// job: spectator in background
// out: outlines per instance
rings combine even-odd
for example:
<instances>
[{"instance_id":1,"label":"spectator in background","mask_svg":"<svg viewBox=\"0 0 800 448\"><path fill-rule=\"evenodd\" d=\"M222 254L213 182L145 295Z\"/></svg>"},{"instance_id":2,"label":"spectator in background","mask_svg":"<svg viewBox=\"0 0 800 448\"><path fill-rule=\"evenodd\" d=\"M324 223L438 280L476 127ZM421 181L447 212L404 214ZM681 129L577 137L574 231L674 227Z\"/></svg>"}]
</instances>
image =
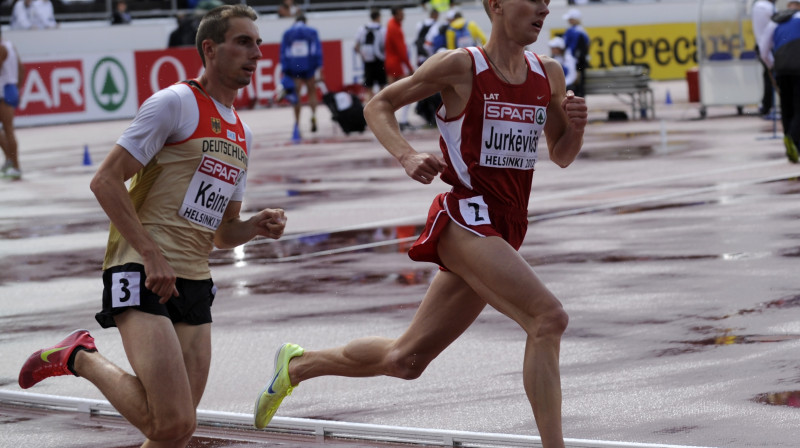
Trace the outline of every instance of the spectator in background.
<instances>
[{"instance_id":1,"label":"spectator in background","mask_svg":"<svg viewBox=\"0 0 800 448\"><path fill-rule=\"evenodd\" d=\"M5 161L0 172L0 177L11 180L20 180L22 175L18 157L18 147L14 125L15 111L19 103L19 91L18 86L24 78L24 69L15 47L10 41L2 40L0 47L0 96L0 124L2 124L2 132L0 132L0 145L5 156Z\"/></svg>"},{"instance_id":2,"label":"spectator in background","mask_svg":"<svg viewBox=\"0 0 800 448\"><path fill-rule=\"evenodd\" d=\"M480 45L485 45L486 37L483 31L474 21L466 20L461 12L452 7L446 14L446 24L433 24L426 37L431 54L441 51ZM441 103L441 95L438 93L418 102L415 111L424 118L429 127L436 127L435 113Z\"/></svg>"},{"instance_id":3,"label":"spectator in background","mask_svg":"<svg viewBox=\"0 0 800 448\"><path fill-rule=\"evenodd\" d=\"M168 41L168 47L195 46L196 35L198 30L199 24L205 14L209 11L223 4L221 0L202 0L188 2L189 5L194 4L194 9L192 14L178 14L176 17L178 27L170 33Z\"/></svg>"},{"instance_id":4,"label":"spectator in background","mask_svg":"<svg viewBox=\"0 0 800 448\"><path fill-rule=\"evenodd\" d=\"M454 9L448 12L449 24L445 32L445 41L446 49L466 48L472 46L483 46L487 40L485 34L476 22L465 19L460 11Z\"/></svg>"},{"instance_id":5,"label":"spectator in background","mask_svg":"<svg viewBox=\"0 0 800 448\"><path fill-rule=\"evenodd\" d=\"M787 158L793 163L798 163L798 146L800 146L800 57L800 0L789 0L788 5L788 10L777 13L767 25L758 42L761 59L774 71L781 107L781 119Z\"/></svg>"},{"instance_id":6,"label":"spectator in background","mask_svg":"<svg viewBox=\"0 0 800 448\"><path fill-rule=\"evenodd\" d=\"M432 47L426 45L426 38L431 29L433 29L437 24L440 14L438 10L432 8L430 11L428 16L417 24L415 45L417 54L417 66L419 66L429 57L433 54Z\"/></svg>"},{"instance_id":7,"label":"spectator in background","mask_svg":"<svg viewBox=\"0 0 800 448\"><path fill-rule=\"evenodd\" d=\"M55 19L53 4L50 0L34 0L32 4L33 11L32 18L32 27L35 29L49 29L56 28L58 25Z\"/></svg>"},{"instance_id":8,"label":"spectator in background","mask_svg":"<svg viewBox=\"0 0 800 448\"><path fill-rule=\"evenodd\" d=\"M417 66L420 67L429 57L433 55L433 50L432 46L425 43L428 35L431 30L439 26L438 19L440 15L436 9L430 8L429 16L417 24L417 35L415 43L417 54ZM436 127L435 113L441 103L441 96L438 92L422 100L418 101L415 107L415 112L424 119L427 127L432 128Z\"/></svg>"},{"instance_id":9,"label":"spectator in background","mask_svg":"<svg viewBox=\"0 0 800 448\"><path fill-rule=\"evenodd\" d=\"M194 46L195 42L195 37L197 30L197 26L199 22L194 14L187 15L183 14L176 15L177 28L170 33L168 41L168 47L172 48L184 46Z\"/></svg>"},{"instance_id":10,"label":"spectator in background","mask_svg":"<svg viewBox=\"0 0 800 448\"><path fill-rule=\"evenodd\" d=\"M758 44L759 39L776 11L775 0L756 0L753 4L751 14L752 27L754 35L756 41L755 50L757 54L760 52ZM773 85L774 81L769 69L763 61L761 61L762 65L763 87L763 94L759 111L760 116L770 117L773 112L774 102L774 89Z\"/></svg>"},{"instance_id":11,"label":"spectator in background","mask_svg":"<svg viewBox=\"0 0 800 448\"><path fill-rule=\"evenodd\" d=\"M450 0L422 0L420 4L424 7L428 6L433 10L440 12L438 13L443 13L447 12L450 8Z\"/></svg>"},{"instance_id":12,"label":"spectator in background","mask_svg":"<svg viewBox=\"0 0 800 448\"><path fill-rule=\"evenodd\" d=\"M306 15L300 14L292 26L283 33L280 49L280 58L283 74L289 77L293 80L298 99L301 93L301 87L305 85L311 112L311 132L317 132L316 109L318 101L316 86L317 72L321 69L323 61L321 44L317 30L307 25ZM295 123L293 135L299 135L299 124L301 108L301 104L299 100L294 106Z\"/></svg>"},{"instance_id":13,"label":"spectator in background","mask_svg":"<svg viewBox=\"0 0 800 448\"><path fill-rule=\"evenodd\" d=\"M566 53L570 53L575 60L576 64L576 79L572 89L575 95L579 97L584 97L585 93L585 79L583 71L588 68L590 37L581 24L581 20L582 16L579 10L571 8L563 17L570 25L564 34Z\"/></svg>"},{"instance_id":14,"label":"spectator in background","mask_svg":"<svg viewBox=\"0 0 800 448\"><path fill-rule=\"evenodd\" d=\"M551 57L561 65L564 71L566 88L568 90L573 90L575 79L576 81L576 66L575 59L565 51L565 43L562 37L557 36L550 40L548 44L551 52Z\"/></svg>"},{"instance_id":15,"label":"spectator in background","mask_svg":"<svg viewBox=\"0 0 800 448\"><path fill-rule=\"evenodd\" d=\"M10 20L10 29L14 30L27 29L32 29L33 25L33 12L34 10L32 5L34 0L16 0L13 5Z\"/></svg>"},{"instance_id":16,"label":"spectator in background","mask_svg":"<svg viewBox=\"0 0 800 448\"><path fill-rule=\"evenodd\" d=\"M450 12L443 14L439 14L439 20L429 29L425 39L425 46L429 55L433 55L437 52L445 49L445 40L444 36L452 16Z\"/></svg>"},{"instance_id":17,"label":"spectator in background","mask_svg":"<svg viewBox=\"0 0 800 448\"><path fill-rule=\"evenodd\" d=\"M294 4L294 0L283 0L279 6L278 11L278 17L296 17L300 12L299 8Z\"/></svg>"},{"instance_id":18,"label":"spectator in background","mask_svg":"<svg viewBox=\"0 0 800 448\"><path fill-rule=\"evenodd\" d=\"M132 20L131 16L128 12L128 6L126 0L118 0L114 11L112 15L111 25L120 24L129 24Z\"/></svg>"},{"instance_id":19,"label":"spectator in background","mask_svg":"<svg viewBox=\"0 0 800 448\"><path fill-rule=\"evenodd\" d=\"M390 84L406 77L413 73L414 69L410 61L408 52L402 27L402 22L404 19L404 11L402 7L398 6L391 7L392 16L389 20L387 25L385 41L385 65L388 84ZM401 130L410 129L411 127L408 121L409 109L409 105L406 105L401 112L401 117L400 126Z\"/></svg>"},{"instance_id":20,"label":"spectator in background","mask_svg":"<svg viewBox=\"0 0 800 448\"><path fill-rule=\"evenodd\" d=\"M381 15L379 9L373 8L370 13L370 22L361 27L356 35L354 48L361 58L364 65L364 79L363 84L366 89L366 95L365 100L368 102L375 93L376 87L379 92L387 83L387 79L385 67L385 30L381 23Z\"/></svg>"}]
</instances>

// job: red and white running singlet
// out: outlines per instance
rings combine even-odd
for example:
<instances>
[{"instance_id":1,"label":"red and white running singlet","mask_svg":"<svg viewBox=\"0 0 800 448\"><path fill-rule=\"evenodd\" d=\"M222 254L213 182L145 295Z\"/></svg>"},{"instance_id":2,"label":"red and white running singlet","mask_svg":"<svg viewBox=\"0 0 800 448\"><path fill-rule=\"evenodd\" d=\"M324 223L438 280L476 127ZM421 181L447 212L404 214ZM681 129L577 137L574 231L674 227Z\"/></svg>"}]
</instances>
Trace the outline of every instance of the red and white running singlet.
<instances>
[{"instance_id":1,"label":"red and white running singlet","mask_svg":"<svg viewBox=\"0 0 800 448\"><path fill-rule=\"evenodd\" d=\"M501 80L491 68L482 49L477 47L467 47L474 68L472 93L463 113L447 120L444 105L437 112L437 122L441 135L440 144L447 166L441 177L443 181L453 186L452 192L439 194L431 204L425 229L409 251L412 260L434 262L445 268L438 254L438 238L450 220L479 236L499 236L517 250L521 245L527 230L527 209L539 140L546 121L547 109L551 96L550 85L541 61L535 54L526 52L525 56L529 71L525 81L518 85L509 84Z\"/></svg>"},{"instance_id":2,"label":"red and white running singlet","mask_svg":"<svg viewBox=\"0 0 800 448\"><path fill-rule=\"evenodd\" d=\"M504 205L523 210L527 209L538 145L546 119L551 93L545 70L538 56L529 52L524 53L530 70L524 83L516 85L503 82L490 67L482 48L468 47L473 63L474 73L472 94L463 113L456 117L445 119L444 105L437 112L437 123L441 133L440 146L448 166L441 176L442 180L454 187L454 191L471 190L476 195L484 195Z\"/></svg>"}]
</instances>

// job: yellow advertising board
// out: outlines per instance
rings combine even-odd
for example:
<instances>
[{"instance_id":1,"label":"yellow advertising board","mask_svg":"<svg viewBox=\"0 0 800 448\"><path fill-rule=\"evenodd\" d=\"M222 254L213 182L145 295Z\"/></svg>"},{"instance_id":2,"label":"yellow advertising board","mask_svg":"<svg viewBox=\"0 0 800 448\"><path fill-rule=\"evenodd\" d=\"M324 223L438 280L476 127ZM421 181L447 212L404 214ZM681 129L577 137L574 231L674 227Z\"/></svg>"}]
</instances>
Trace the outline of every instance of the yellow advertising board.
<instances>
[{"instance_id":1,"label":"yellow advertising board","mask_svg":"<svg viewBox=\"0 0 800 448\"><path fill-rule=\"evenodd\" d=\"M684 79L687 70L697 65L698 57L715 53L730 53L734 58L738 58L744 50L753 50L755 44L750 23L727 22L723 23L703 23L702 28L704 51L698 53L697 42L697 23L683 23L636 25L601 27L584 27L591 38L589 64L591 68L605 68L619 66L644 64L650 66L650 78L659 80L676 79ZM562 35L565 29L552 29L551 36Z\"/></svg>"}]
</instances>

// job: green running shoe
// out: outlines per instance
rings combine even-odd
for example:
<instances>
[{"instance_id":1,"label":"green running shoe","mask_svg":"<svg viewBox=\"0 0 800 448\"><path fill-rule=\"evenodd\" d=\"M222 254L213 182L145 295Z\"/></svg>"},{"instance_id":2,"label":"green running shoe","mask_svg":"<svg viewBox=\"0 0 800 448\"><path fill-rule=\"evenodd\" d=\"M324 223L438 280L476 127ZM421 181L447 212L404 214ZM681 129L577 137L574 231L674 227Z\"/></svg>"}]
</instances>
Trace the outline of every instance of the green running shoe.
<instances>
[{"instance_id":1,"label":"green running shoe","mask_svg":"<svg viewBox=\"0 0 800 448\"><path fill-rule=\"evenodd\" d=\"M294 357L301 356L304 352L303 348L295 344L290 343L286 343L276 352L275 361L274 374L270 383L262 391L256 401L254 410L255 418L254 426L259 429L265 428L271 421L282 401L286 396L290 395L295 386L292 386L288 372L289 361Z\"/></svg>"},{"instance_id":2,"label":"green running shoe","mask_svg":"<svg viewBox=\"0 0 800 448\"><path fill-rule=\"evenodd\" d=\"M783 141L784 139L784 144L786 148L786 155L789 160L793 163L798 163L799 154L798 153L798 149L790 135L785 135Z\"/></svg>"}]
</instances>

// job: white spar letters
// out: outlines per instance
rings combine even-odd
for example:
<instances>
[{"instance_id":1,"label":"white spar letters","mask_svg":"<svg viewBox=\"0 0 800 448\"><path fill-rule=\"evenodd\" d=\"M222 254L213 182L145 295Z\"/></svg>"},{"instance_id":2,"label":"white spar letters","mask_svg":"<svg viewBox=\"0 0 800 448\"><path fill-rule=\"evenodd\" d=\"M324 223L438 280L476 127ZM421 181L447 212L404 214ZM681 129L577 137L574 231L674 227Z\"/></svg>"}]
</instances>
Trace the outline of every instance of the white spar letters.
<instances>
[{"instance_id":1,"label":"white spar letters","mask_svg":"<svg viewBox=\"0 0 800 448\"><path fill-rule=\"evenodd\" d=\"M61 106L61 98L62 94L66 94L71 97L74 104L79 106L83 105L83 98L80 91L82 83L82 79L80 71L71 67L62 67L54 70L50 73L49 87L42 77L40 72L34 68L30 70L25 82L20 96L21 98L20 109L25 110L28 104L33 103L41 103L48 109L57 108Z\"/></svg>"}]
</instances>

